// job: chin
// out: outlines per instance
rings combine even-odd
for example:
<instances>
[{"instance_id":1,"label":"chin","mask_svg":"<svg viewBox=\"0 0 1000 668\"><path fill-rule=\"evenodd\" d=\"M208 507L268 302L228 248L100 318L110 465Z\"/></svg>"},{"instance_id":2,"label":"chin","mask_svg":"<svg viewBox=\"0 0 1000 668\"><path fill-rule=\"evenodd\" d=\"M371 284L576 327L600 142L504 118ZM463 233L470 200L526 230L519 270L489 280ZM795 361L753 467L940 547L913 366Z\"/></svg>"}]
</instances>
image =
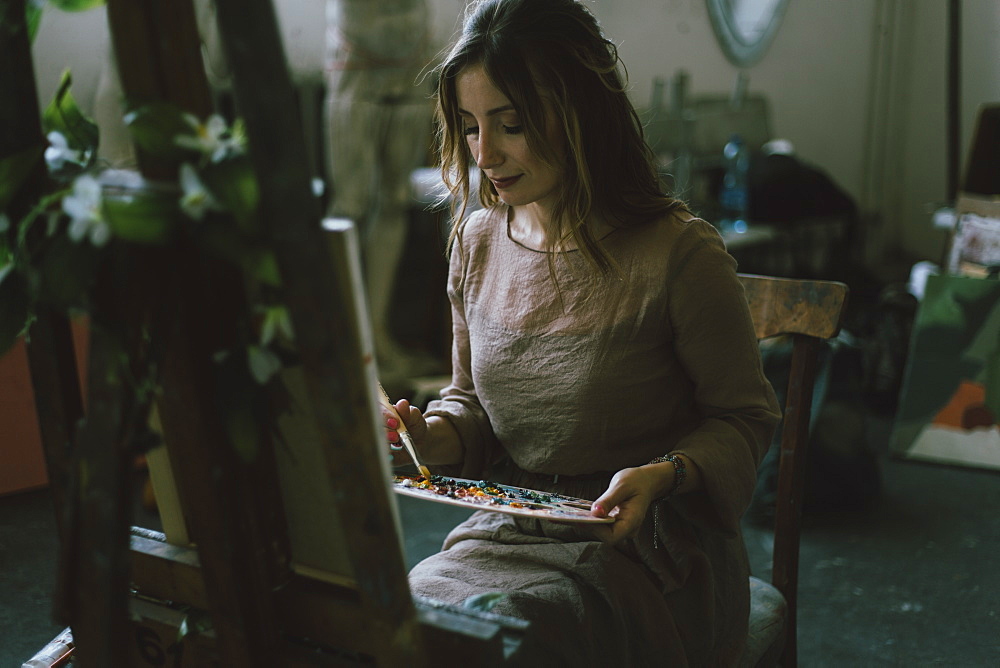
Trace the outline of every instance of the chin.
<instances>
[{"instance_id":1,"label":"chin","mask_svg":"<svg viewBox=\"0 0 1000 668\"><path fill-rule=\"evenodd\" d=\"M536 202L540 198L533 197L519 196L513 193L499 193L498 198L505 204L512 207L523 206Z\"/></svg>"}]
</instances>

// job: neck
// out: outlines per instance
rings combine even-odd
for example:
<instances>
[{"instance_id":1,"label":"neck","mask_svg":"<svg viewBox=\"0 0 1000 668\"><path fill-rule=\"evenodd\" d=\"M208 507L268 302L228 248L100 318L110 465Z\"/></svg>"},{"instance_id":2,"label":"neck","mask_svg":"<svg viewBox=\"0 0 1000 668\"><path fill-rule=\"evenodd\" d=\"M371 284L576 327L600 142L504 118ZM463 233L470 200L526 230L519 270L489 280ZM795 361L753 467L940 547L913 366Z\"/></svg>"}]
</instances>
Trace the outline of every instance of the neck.
<instances>
[{"instance_id":1,"label":"neck","mask_svg":"<svg viewBox=\"0 0 1000 668\"><path fill-rule=\"evenodd\" d=\"M537 206L528 205L519 207L510 207L508 214L508 218L510 234L514 240L530 248L541 250L549 250L557 240L557 232L556 227L549 216Z\"/></svg>"},{"instance_id":2,"label":"neck","mask_svg":"<svg viewBox=\"0 0 1000 668\"><path fill-rule=\"evenodd\" d=\"M510 207L508 214L508 227L510 236L520 244L536 250L547 250L562 251L575 250L577 246L576 241L572 238L560 241L560 234L556 226L547 213L539 208L530 205L521 207ZM593 216L585 223L590 227L591 233L595 239L600 239L612 231L613 227L603 219Z\"/></svg>"}]
</instances>

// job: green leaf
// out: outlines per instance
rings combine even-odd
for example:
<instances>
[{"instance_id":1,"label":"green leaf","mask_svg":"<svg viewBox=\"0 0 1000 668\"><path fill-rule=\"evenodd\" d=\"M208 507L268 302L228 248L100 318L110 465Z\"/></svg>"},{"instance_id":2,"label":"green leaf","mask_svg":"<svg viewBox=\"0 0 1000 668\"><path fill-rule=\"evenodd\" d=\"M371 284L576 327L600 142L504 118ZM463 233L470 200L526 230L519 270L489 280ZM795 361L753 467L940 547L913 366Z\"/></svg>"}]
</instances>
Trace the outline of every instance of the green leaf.
<instances>
[{"instance_id":1,"label":"green leaf","mask_svg":"<svg viewBox=\"0 0 1000 668\"><path fill-rule=\"evenodd\" d=\"M180 160L194 152L176 145L175 137L179 135L195 135L195 129L187 122L179 108L169 103L157 102L136 107L125 114L124 121L139 148L151 155L170 160Z\"/></svg>"},{"instance_id":2,"label":"green leaf","mask_svg":"<svg viewBox=\"0 0 1000 668\"><path fill-rule=\"evenodd\" d=\"M11 248L11 244L6 233L0 234L0 267L4 266L14 261L14 255ZM0 213L0 226L8 224L8 220L3 213Z\"/></svg>"},{"instance_id":3,"label":"green leaf","mask_svg":"<svg viewBox=\"0 0 1000 668\"><path fill-rule=\"evenodd\" d=\"M281 280L276 257L270 249L249 238L233 225L231 220L225 216L218 216L211 221L194 227L199 247L214 256L228 262L242 270L246 276L251 277L262 284L274 287L281 287Z\"/></svg>"},{"instance_id":4,"label":"green leaf","mask_svg":"<svg viewBox=\"0 0 1000 668\"><path fill-rule=\"evenodd\" d=\"M37 145L33 145L17 153L8 156L0 160L0 212L5 210L32 171L35 165L41 158L44 153L44 147Z\"/></svg>"},{"instance_id":5,"label":"green leaf","mask_svg":"<svg viewBox=\"0 0 1000 668\"><path fill-rule=\"evenodd\" d=\"M38 299L58 310L64 310L85 305L87 294L93 285L102 253L90 243L74 243L64 235L54 238L41 257L38 270Z\"/></svg>"},{"instance_id":6,"label":"green leaf","mask_svg":"<svg viewBox=\"0 0 1000 668\"><path fill-rule=\"evenodd\" d=\"M211 163L200 171L200 178L219 203L236 218L242 230L250 234L256 234L260 228L257 213L259 201L259 190L249 159L245 154L226 158L219 162Z\"/></svg>"},{"instance_id":7,"label":"green leaf","mask_svg":"<svg viewBox=\"0 0 1000 668\"><path fill-rule=\"evenodd\" d=\"M23 332L29 316L29 304L28 285L23 274L17 271L13 264L8 264L0 270L0 355L6 353L16 342L18 338Z\"/></svg>"},{"instance_id":8,"label":"green leaf","mask_svg":"<svg viewBox=\"0 0 1000 668\"><path fill-rule=\"evenodd\" d=\"M248 406L226 412L225 417L226 430L235 451L239 458L246 464L251 464L256 460L260 445L260 437L259 426Z\"/></svg>"},{"instance_id":9,"label":"green leaf","mask_svg":"<svg viewBox=\"0 0 1000 668\"><path fill-rule=\"evenodd\" d=\"M247 254L251 253L252 249L244 235L232 225L230 220L226 217L220 217L194 227L199 247L203 249L209 254L226 261L237 267L245 268Z\"/></svg>"},{"instance_id":10,"label":"green leaf","mask_svg":"<svg viewBox=\"0 0 1000 668\"><path fill-rule=\"evenodd\" d=\"M216 398L225 429L231 444L238 457L245 463L251 463L256 460L260 445L261 430L255 411L255 383L251 376L245 351L226 354L217 367L217 391Z\"/></svg>"},{"instance_id":11,"label":"green leaf","mask_svg":"<svg viewBox=\"0 0 1000 668\"><path fill-rule=\"evenodd\" d=\"M253 378L259 385L264 385L282 369L282 364L280 358L265 347L252 345L248 347L248 360Z\"/></svg>"},{"instance_id":12,"label":"green leaf","mask_svg":"<svg viewBox=\"0 0 1000 668\"><path fill-rule=\"evenodd\" d=\"M26 246L28 234L35 221L51 208L61 208L62 199L70 193L71 189L65 188L43 196L27 215L18 223L17 236L17 246L22 249Z\"/></svg>"},{"instance_id":13,"label":"green leaf","mask_svg":"<svg viewBox=\"0 0 1000 668\"><path fill-rule=\"evenodd\" d=\"M260 327L260 341L262 346L267 346L280 337L286 340L294 340L294 333L289 312L286 306L281 304L264 307L259 307L263 314L263 321Z\"/></svg>"},{"instance_id":14,"label":"green leaf","mask_svg":"<svg viewBox=\"0 0 1000 668\"><path fill-rule=\"evenodd\" d=\"M279 288L282 284L276 257L271 250L257 249L246 254L244 268L252 277L264 284Z\"/></svg>"},{"instance_id":15,"label":"green leaf","mask_svg":"<svg viewBox=\"0 0 1000 668\"><path fill-rule=\"evenodd\" d=\"M52 101L44 111L42 119L43 130L47 133L57 131L64 135L70 148L94 155L99 141L99 133L98 126L81 111L70 91L72 76L68 69L63 74L60 84Z\"/></svg>"},{"instance_id":16,"label":"green leaf","mask_svg":"<svg viewBox=\"0 0 1000 668\"><path fill-rule=\"evenodd\" d=\"M26 4L26 22L29 38L29 40L33 43L39 27L46 0L29 0Z\"/></svg>"},{"instance_id":17,"label":"green leaf","mask_svg":"<svg viewBox=\"0 0 1000 668\"><path fill-rule=\"evenodd\" d=\"M106 0L48 0L51 4L64 11L76 12L87 11L102 6L106 4Z\"/></svg>"},{"instance_id":18,"label":"green leaf","mask_svg":"<svg viewBox=\"0 0 1000 668\"><path fill-rule=\"evenodd\" d=\"M126 241L144 244L162 244L170 238L176 226L178 207L176 199L164 193L137 191L132 190L116 193L112 190L105 190L103 200L103 211L105 218L115 237Z\"/></svg>"}]
</instances>

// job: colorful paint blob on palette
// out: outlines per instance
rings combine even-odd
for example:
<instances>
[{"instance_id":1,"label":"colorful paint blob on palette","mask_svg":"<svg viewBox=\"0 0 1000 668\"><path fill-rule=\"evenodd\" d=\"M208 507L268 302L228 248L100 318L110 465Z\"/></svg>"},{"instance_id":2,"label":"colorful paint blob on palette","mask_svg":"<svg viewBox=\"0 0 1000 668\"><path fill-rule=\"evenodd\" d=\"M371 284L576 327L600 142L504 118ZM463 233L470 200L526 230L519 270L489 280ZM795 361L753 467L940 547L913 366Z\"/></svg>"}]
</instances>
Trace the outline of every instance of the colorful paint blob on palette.
<instances>
[{"instance_id":1,"label":"colorful paint blob on palette","mask_svg":"<svg viewBox=\"0 0 1000 668\"><path fill-rule=\"evenodd\" d=\"M484 480L473 480L440 476L425 477L421 475L394 475L393 489L400 494L447 504L541 519L548 519L571 522L598 523L614 522L614 517L596 517L591 514L591 501L583 499L511 486Z\"/></svg>"}]
</instances>

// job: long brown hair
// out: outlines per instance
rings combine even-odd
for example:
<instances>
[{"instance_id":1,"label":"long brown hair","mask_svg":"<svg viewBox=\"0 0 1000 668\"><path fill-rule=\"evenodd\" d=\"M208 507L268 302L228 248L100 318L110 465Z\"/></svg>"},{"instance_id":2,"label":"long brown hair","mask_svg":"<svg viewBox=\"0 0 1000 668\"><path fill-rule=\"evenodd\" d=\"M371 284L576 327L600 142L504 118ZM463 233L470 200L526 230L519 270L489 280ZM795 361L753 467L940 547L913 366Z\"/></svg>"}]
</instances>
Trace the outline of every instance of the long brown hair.
<instances>
[{"instance_id":1,"label":"long brown hair","mask_svg":"<svg viewBox=\"0 0 1000 668\"><path fill-rule=\"evenodd\" d=\"M562 163L566 178L553 211L559 242L572 239L587 260L604 273L611 270L612 264L584 222L594 213L616 227L638 225L686 206L665 194L661 188L652 152L644 140L641 122L627 94L616 45L602 35L599 24L587 8L575 0L476 0L468 6L460 37L438 69L437 107L442 176L452 196L455 221L461 221L472 198L469 152L458 111L456 77L467 66L480 64L491 81L511 102L519 114L530 151L549 164ZM546 139L543 89L546 101L554 108L565 137L566 155L556 155ZM488 178L479 179L478 198L485 207L495 207L502 203ZM460 232L460 223L452 229L452 240Z\"/></svg>"}]
</instances>

